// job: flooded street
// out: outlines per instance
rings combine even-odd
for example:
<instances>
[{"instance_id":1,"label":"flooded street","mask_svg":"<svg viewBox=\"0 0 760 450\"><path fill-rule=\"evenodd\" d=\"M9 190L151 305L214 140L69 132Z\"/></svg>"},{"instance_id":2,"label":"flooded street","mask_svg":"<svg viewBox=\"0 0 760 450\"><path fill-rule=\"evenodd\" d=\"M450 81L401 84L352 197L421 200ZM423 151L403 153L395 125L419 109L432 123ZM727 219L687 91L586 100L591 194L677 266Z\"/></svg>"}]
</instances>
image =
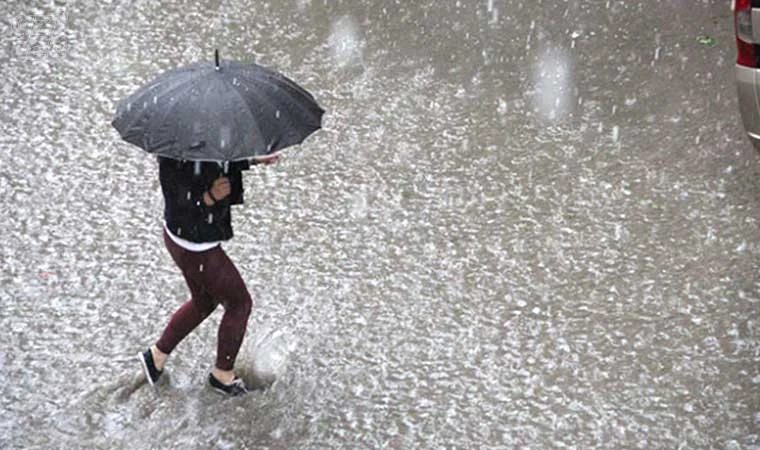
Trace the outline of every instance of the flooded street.
<instances>
[{"instance_id":1,"label":"flooded street","mask_svg":"<svg viewBox=\"0 0 760 450\"><path fill-rule=\"evenodd\" d=\"M733 20L728 1L458 0L408 2L387 0L190 1L3 0L0 6L0 226L0 375L0 449L760 449L760 159L745 137L736 103ZM233 208L234 239L224 245L249 287L255 303L237 369L248 382L275 381L271 388L234 399L219 398L205 383L214 358L221 307L174 351L157 392L143 383L136 354L156 340L174 310L189 297L185 282L163 245L161 192L155 158L122 141L110 124L117 102L162 70L212 57L217 47L225 58L254 61L281 71L310 90L325 109L324 127L272 167L256 167L245 175L246 205Z\"/></svg>"}]
</instances>

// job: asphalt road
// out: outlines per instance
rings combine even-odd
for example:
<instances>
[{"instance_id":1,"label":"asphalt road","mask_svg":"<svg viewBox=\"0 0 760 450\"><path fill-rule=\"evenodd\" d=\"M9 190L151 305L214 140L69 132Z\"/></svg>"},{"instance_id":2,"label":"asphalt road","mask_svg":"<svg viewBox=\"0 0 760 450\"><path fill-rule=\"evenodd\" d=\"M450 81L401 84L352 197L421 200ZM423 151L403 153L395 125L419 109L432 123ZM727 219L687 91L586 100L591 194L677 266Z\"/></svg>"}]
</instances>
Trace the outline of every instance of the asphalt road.
<instances>
[{"instance_id":1,"label":"asphalt road","mask_svg":"<svg viewBox=\"0 0 760 450\"><path fill-rule=\"evenodd\" d=\"M289 448L431 448L759 449L760 441L760 344L759 315L760 161L743 134L735 97L733 23L726 1L317 1L13 1L0 4L0 9L0 205L0 267L0 448ZM154 159L121 141L109 124L117 101L158 72L211 55L217 46L225 57L257 61L282 71L311 90L327 111L324 130L287 153L281 164L246 174L246 205L232 212L236 238L226 245L256 300L238 370L246 379L275 378L271 389L225 402L203 385L214 350L219 311L176 349L157 394L140 382L135 354L153 341L188 292L161 241L162 204Z\"/></svg>"}]
</instances>

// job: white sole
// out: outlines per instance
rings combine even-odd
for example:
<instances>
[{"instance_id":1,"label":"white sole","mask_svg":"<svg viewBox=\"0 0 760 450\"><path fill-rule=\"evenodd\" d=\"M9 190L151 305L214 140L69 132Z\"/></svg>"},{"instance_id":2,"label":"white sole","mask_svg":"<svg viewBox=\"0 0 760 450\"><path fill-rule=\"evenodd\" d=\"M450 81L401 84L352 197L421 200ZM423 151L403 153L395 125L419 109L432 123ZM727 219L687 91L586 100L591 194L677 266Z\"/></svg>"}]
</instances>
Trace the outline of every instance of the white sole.
<instances>
[{"instance_id":1,"label":"white sole","mask_svg":"<svg viewBox=\"0 0 760 450\"><path fill-rule=\"evenodd\" d=\"M213 385L209 382L209 387L216 393L224 396L229 398L234 397L236 396L234 395L233 395L223 389ZM247 389L245 393L248 393ZM236 395L239 396L243 394L241 394Z\"/></svg>"},{"instance_id":2,"label":"white sole","mask_svg":"<svg viewBox=\"0 0 760 450\"><path fill-rule=\"evenodd\" d=\"M138 353L138 358L140 361L147 380L150 386L155 388L156 386L152 379L150 375L150 372L148 368L147 363L144 358L142 353Z\"/></svg>"}]
</instances>

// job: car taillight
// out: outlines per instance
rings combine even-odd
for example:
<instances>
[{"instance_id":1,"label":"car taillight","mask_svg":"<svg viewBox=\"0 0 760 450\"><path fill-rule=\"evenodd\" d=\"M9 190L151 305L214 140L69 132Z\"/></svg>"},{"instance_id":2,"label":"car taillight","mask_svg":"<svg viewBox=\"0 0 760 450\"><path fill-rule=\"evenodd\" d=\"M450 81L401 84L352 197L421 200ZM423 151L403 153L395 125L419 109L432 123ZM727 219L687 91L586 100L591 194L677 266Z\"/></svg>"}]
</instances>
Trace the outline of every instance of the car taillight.
<instances>
[{"instance_id":1,"label":"car taillight","mask_svg":"<svg viewBox=\"0 0 760 450\"><path fill-rule=\"evenodd\" d=\"M734 8L737 51L737 64L752 67L757 67L755 47L752 22L752 0L735 0Z\"/></svg>"}]
</instances>

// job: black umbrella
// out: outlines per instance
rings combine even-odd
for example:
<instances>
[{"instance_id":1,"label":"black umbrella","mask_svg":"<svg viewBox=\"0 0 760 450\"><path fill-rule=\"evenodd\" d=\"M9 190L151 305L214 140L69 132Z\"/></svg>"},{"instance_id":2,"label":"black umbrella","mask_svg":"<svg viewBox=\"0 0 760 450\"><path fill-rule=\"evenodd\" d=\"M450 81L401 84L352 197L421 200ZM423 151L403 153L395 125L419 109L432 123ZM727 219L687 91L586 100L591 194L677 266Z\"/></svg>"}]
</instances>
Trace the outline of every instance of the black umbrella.
<instances>
[{"instance_id":1,"label":"black umbrella","mask_svg":"<svg viewBox=\"0 0 760 450\"><path fill-rule=\"evenodd\" d=\"M311 94L283 75L257 64L219 59L218 49L213 62L198 62L164 72L118 104L116 117L111 122L123 139L151 153L176 159L191 160L231 161L269 154L292 145L298 144L321 127L321 119L324 112Z\"/></svg>"}]
</instances>

